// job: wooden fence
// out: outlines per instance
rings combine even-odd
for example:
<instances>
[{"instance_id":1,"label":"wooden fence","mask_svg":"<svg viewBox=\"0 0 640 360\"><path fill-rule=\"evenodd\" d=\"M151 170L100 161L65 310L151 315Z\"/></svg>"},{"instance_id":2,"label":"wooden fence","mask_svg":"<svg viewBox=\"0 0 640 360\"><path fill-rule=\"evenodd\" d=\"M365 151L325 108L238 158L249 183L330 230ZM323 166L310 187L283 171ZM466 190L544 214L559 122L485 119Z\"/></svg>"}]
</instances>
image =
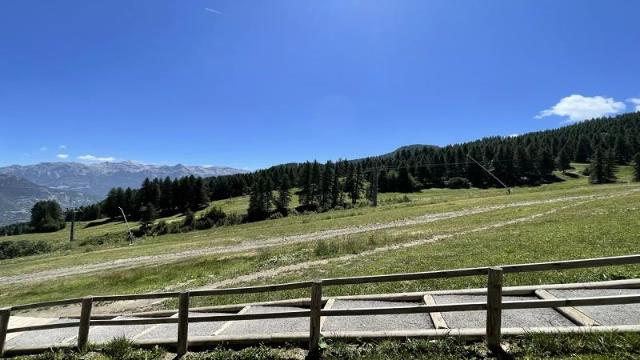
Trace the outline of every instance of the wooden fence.
<instances>
[{"instance_id":1,"label":"wooden fence","mask_svg":"<svg viewBox=\"0 0 640 360\"><path fill-rule=\"evenodd\" d=\"M309 334L297 334L285 337L272 336L269 340L294 341L307 340L310 358L318 358L321 324L322 317L451 312L456 311L486 311L486 329L481 333L473 329L430 329L422 331L360 332L344 332L333 334L337 338L396 337L429 336L485 336L488 347L494 351L499 351L502 332L501 315L503 310L542 308L562 308L578 306L608 305L640 303L640 294L562 299L551 298L536 300L502 301L503 277L505 273L515 273L636 264L640 263L640 255L631 255L588 259L459 269L369 276L347 277L269 285L193 291L98 296L68 299L21 305L0 309L0 357L5 351L6 334L11 333L74 327L78 327L77 348L86 350L90 326L108 326L170 324L177 324L177 341L173 343L179 356L184 355L190 345L202 345L232 342L250 344L258 341L249 337L228 337L220 336L207 339L195 339L191 341L188 337L189 323L221 321L274 319L283 318L310 318ZM323 309L322 287L333 286L460 277L487 276L487 302L418 305L412 306L345 309ZM295 289L310 289L309 310L262 313L242 313L189 317L190 299L195 297L272 292ZM150 299L158 299L178 298L178 318L165 316L134 319L104 319L92 315L93 302ZM81 304L79 320L69 322L8 328L11 312L70 304ZM5 352L15 354L43 351L52 347L11 349ZM640 331L638 326L598 327L599 331L613 331L617 330ZM565 329L557 328L558 332L583 332L585 326ZM171 345L165 341L139 342L143 345ZM508 333L515 333L511 328Z\"/></svg>"}]
</instances>

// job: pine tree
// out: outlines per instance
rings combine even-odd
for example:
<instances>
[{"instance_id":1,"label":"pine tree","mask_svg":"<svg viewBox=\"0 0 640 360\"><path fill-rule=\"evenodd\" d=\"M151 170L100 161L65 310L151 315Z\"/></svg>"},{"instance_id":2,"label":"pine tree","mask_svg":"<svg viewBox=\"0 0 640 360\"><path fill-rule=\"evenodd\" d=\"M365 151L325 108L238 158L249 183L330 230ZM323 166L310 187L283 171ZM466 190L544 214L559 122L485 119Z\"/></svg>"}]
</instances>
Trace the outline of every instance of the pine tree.
<instances>
[{"instance_id":1,"label":"pine tree","mask_svg":"<svg viewBox=\"0 0 640 360\"><path fill-rule=\"evenodd\" d=\"M617 163L622 165L627 164L629 160L629 156L625 139L623 136L618 135L615 139L614 144L613 152L614 152L615 159Z\"/></svg>"},{"instance_id":2,"label":"pine tree","mask_svg":"<svg viewBox=\"0 0 640 360\"><path fill-rule=\"evenodd\" d=\"M636 153L633 158L634 166L634 180L636 181L640 181L640 152L638 153Z\"/></svg>"},{"instance_id":3,"label":"pine tree","mask_svg":"<svg viewBox=\"0 0 640 360\"><path fill-rule=\"evenodd\" d=\"M285 174L281 177L278 190L278 197L275 201L276 209L282 214L286 216L288 213L288 209L290 202L290 184L288 175Z\"/></svg>"},{"instance_id":4,"label":"pine tree","mask_svg":"<svg viewBox=\"0 0 640 360\"><path fill-rule=\"evenodd\" d=\"M397 181L397 191L404 193L408 193L412 192L416 190L416 184L414 179L411 174L410 175L406 166L402 166L399 170Z\"/></svg>"},{"instance_id":5,"label":"pine tree","mask_svg":"<svg viewBox=\"0 0 640 360\"><path fill-rule=\"evenodd\" d=\"M570 160L566 147L563 147L558 154L554 161L555 168L563 172L566 170L571 168L570 164Z\"/></svg>"},{"instance_id":6,"label":"pine tree","mask_svg":"<svg viewBox=\"0 0 640 360\"><path fill-rule=\"evenodd\" d=\"M322 176L320 188L320 208L325 209L331 207L331 194L333 178L334 167L332 162L328 161L324 166L324 170Z\"/></svg>"},{"instance_id":7,"label":"pine tree","mask_svg":"<svg viewBox=\"0 0 640 360\"><path fill-rule=\"evenodd\" d=\"M30 224L36 232L50 232L57 231L65 227L64 214L59 204L54 200L46 200L44 201L39 201L35 203L31 210L31 219Z\"/></svg>"},{"instance_id":8,"label":"pine tree","mask_svg":"<svg viewBox=\"0 0 640 360\"><path fill-rule=\"evenodd\" d=\"M598 146L592 158L589 168L589 181L593 184L603 184L615 180L614 170L615 172L615 161L614 157L610 151L605 151L602 146Z\"/></svg>"},{"instance_id":9,"label":"pine tree","mask_svg":"<svg viewBox=\"0 0 640 360\"><path fill-rule=\"evenodd\" d=\"M575 161L580 163L584 163L588 160L592 150L589 140L583 135L579 137L574 156Z\"/></svg>"},{"instance_id":10,"label":"pine tree","mask_svg":"<svg viewBox=\"0 0 640 360\"><path fill-rule=\"evenodd\" d=\"M155 206L150 202L145 205L139 209L140 216L141 228L143 232L147 233L151 224L157 219L158 215Z\"/></svg>"},{"instance_id":11,"label":"pine tree","mask_svg":"<svg viewBox=\"0 0 640 360\"><path fill-rule=\"evenodd\" d=\"M546 148L542 147L538 152L536 159L536 168L538 176L545 177L551 175L555 166L554 161L550 153Z\"/></svg>"},{"instance_id":12,"label":"pine tree","mask_svg":"<svg viewBox=\"0 0 640 360\"><path fill-rule=\"evenodd\" d=\"M250 221L256 221L266 219L269 215L271 209L272 199L272 193L264 176L260 176L255 182L250 194L249 205L247 213L247 219Z\"/></svg>"},{"instance_id":13,"label":"pine tree","mask_svg":"<svg viewBox=\"0 0 640 360\"><path fill-rule=\"evenodd\" d=\"M330 204L332 208L334 208L340 205L341 205L342 201L341 196L342 198L342 193L340 185L339 174L338 168L336 165L336 168L333 174L333 179L331 185L331 200Z\"/></svg>"}]
</instances>

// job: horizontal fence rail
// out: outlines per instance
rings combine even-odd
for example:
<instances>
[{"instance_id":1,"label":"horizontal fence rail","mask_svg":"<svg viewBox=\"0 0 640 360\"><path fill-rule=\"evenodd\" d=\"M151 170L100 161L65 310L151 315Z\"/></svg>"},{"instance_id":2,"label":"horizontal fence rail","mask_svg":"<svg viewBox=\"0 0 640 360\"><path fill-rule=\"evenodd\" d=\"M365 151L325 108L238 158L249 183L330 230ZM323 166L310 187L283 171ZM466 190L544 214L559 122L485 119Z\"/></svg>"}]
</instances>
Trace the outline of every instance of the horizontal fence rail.
<instances>
[{"instance_id":1,"label":"horizontal fence rail","mask_svg":"<svg viewBox=\"0 0 640 360\"><path fill-rule=\"evenodd\" d=\"M507 265L496 267L482 267L380 275L345 277L267 285L179 292L171 292L113 295L66 299L19 305L8 308L0 308L0 356L5 353L6 334L78 327L77 348L85 349L88 341L89 328L99 326L118 326L178 324L176 349L179 356L185 355L189 344L188 329L189 323L217 322L295 318L310 318L309 345L309 358L317 358L319 354L319 345L322 317L382 315L476 311L487 311L487 326L484 333L488 347L493 351L500 351L501 315L504 310L631 304L640 302L640 294L573 298L545 298L534 300L502 301L502 274L598 267L606 266L640 264L640 255L629 255L588 259ZM487 275L487 302L436 304L432 300L425 305L344 309L322 309L322 287L374 283L423 280ZM260 313L234 313L193 317L189 317L189 302L191 297L216 296L284 291L310 289L309 310L303 310ZM178 298L178 317L166 317L173 313L168 310L148 318L128 319L106 319L91 315L93 302L104 302L147 299L165 299ZM8 328L11 312L73 304L81 304L81 313L77 321ZM438 329L431 331L383 332L387 334L424 334L437 333ZM478 332L473 329L457 329L460 334ZM604 329L611 328L640 330L636 327L600 327ZM376 332L363 332L374 337ZM341 332L344 334L355 334L358 332Z\"/></svg>"}]
</instances>

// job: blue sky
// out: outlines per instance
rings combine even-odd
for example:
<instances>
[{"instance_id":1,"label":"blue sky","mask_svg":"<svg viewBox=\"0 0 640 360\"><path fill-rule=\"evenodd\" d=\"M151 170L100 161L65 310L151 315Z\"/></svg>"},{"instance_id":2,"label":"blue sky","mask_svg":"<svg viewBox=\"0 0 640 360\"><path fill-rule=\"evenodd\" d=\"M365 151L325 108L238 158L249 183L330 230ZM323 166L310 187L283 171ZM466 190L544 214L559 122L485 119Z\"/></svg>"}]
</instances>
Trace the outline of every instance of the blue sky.
<instances>
[{"instance_id":1,"label":"blue sky","mask_svg":"<svg viewBox=\"0 0 640 360\"><path fill-rule=\"evenodd\" d=\"M444 145L491 135L508 135L558 126L592 116L634 111L640 104L640 29L637 25L640 1L433 1L351 1L347 0L299 1L144 0L128 1L20 1L0 1L0 165L61 161L132 160L149 163L226 165L254 169L284 162L352 158L388 152L401 145L418 143Z\"/></svg>"}]
</instances>

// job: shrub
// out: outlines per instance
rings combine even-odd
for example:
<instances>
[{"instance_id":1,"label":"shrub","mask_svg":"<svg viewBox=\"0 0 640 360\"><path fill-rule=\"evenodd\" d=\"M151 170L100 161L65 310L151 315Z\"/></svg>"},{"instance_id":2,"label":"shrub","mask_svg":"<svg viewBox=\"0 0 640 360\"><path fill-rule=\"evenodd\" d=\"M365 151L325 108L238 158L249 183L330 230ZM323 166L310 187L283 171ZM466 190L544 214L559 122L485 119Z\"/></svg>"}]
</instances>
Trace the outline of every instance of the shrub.
<instances>
[{"instance_id":1,"label":"shrub","mask_svg":"<svg viewBox=\"0 0 640 360\"><path fill-rule=\"evenodd\" d=\"M225 219L227 215L221 208L217 207L212 207L204 213L202 217L211 220L213 224L218 225L224 224Z\"/></svg>"},{"instance_id":2,"label":"shrub","mask_svg":"<svg viewBox=\"0 0 640 360\"><path fill-rule=\"evenodd\" d=\"M274 220L283 218L284 217L282 213L280 212L275 212L271 214L268 219L270 220Z\"/></svg>"},{"instance_id":3,"label":"shrub","mask_svg":"<svg viewBox=\"0 0 640 360\"><path fill-rule=\"evenodd\" d=\"M454 189L460 189L469 188L472 186L471 185L468 179L461 177L451 177L446 183L447 188Z\"/></svg>"},{"instance_id":4,"label":"shrub","mask_svg":"<svg viewBox=\"0 0 640 360\"><path fill-rule=\"evenodd\" d=\"M41 240L37 241L25 240L14 241L10 240L0 242L0 260L9 259L20 257L28 256L51 252L53 247L48 242Z\"/></svg>"}]
</instances>

